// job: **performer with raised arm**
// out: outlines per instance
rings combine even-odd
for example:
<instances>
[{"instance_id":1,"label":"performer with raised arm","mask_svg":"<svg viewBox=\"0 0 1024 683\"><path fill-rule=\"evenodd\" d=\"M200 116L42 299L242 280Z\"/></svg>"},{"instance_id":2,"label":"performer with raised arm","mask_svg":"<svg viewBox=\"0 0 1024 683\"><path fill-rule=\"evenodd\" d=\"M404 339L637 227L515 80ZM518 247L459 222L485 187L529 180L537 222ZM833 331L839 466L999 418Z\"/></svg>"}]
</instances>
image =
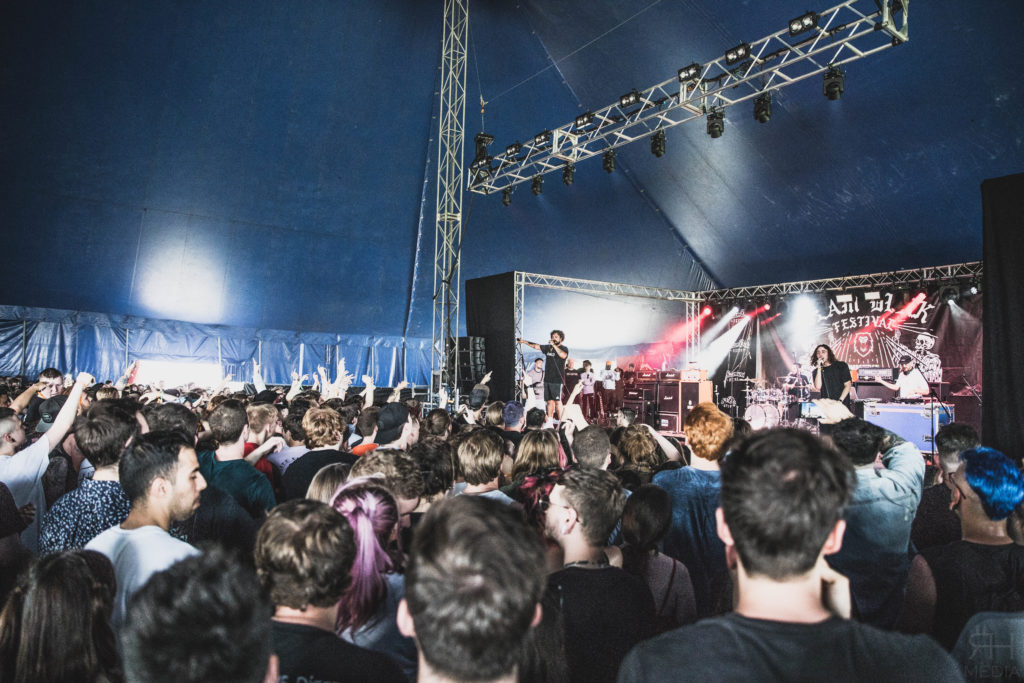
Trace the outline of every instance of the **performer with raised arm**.
<instances>
[{"instance_id":1,"label":"performer with raised arm","mask_svg":"<svg viewBox=\"0 0 1024 683\"><path fill-rule=\"evenodd\" d=\"M879 382L888 388L897 392L897 399L918 399L927 396L930 392L930 388L921 370L917 368L914 359L908 355L903 355L899 360L899 372L895 383L879 378Z\"/></svg>"},{"instance_id":2,"label":"performer with raised arm","mask_svg":"<svg viewBox=\"0 0 1024 683\"><path fill-rule=\"evenodd\" d=\"M522 339L517 340L519 344L524 344L545 354L544 398L547 404L547 415L549 419L556 415L560 421L562 412L561 392L565 374L565 362L568 356L568 348L562 345L564 338L564 333L560 330L551 330L549 343L542 345Z\"/></svg>"},{"instance_id":3,"label":"performer with raised arm","mask_svg":"<svg viewBox=\"0 0 1024 683\"><path fill-rule=\"evenodd\" d=\"M828 345L822 344L816 347L811 358L813 369L813 385L815 390L820 392L821 398L838 400L850 407L852 403L850 395L852 387L852 378L849 367L846 363L838 360L833 351Z\"/></svg>"}]
</instances>

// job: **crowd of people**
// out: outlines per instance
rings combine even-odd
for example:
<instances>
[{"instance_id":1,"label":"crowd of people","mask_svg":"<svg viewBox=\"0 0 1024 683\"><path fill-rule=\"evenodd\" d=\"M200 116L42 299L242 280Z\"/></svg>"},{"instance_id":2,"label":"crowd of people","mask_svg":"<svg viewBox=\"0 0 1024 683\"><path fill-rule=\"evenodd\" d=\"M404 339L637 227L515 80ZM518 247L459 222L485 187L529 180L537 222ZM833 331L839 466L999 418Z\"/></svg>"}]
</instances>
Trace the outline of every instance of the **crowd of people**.
<instances>
[{"instance_id":1,"label":"crowd of people","mask_svg":"<svg viewBox=\"0 0 1024 683\"><path fill-rule=\"evenodd\" d=\"M398 387L380 404L374 387L354 388L342 365L333 382L322 369L312 389L297 374L291 387L179 391L134 385L130 375L100 383L84 372L72 380L50 367L32 383L6 377L0 396L0 681L465 681L856 680L953 680L1024 675L1024 483L1019 462L982 444L972 427L954 423L939 430L934 460L897 435L850 415L839 401L820 402L832 425L826 438L792 429L756 430L705 402L688 412L682 440L661 435L622 408L611 426L588 425L582 415L489 400L486 380L475 388L466 407L426 409Z\"/></svg>"}]
</instances>

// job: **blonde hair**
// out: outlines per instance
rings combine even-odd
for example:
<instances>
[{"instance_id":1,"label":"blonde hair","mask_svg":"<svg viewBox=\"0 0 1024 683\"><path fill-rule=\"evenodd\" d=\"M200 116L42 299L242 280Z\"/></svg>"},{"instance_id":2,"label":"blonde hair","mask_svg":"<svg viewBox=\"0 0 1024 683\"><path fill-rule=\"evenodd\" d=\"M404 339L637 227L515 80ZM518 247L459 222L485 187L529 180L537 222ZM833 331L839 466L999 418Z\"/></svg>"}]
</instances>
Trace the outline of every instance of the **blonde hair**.
<instances>
[{"instance_id":1,"label":"blonde hair","mask_svg":"<svg viewBox=\"0 0 1024 683\"><path fill-rule=\"evenodd\" d=\"M536 430L525 433L518 448L512 468L511 475L512 480L516 480L526 475L559 465L559 440L552 430Z\"/></svg>"},{"instance_id":2,"label":"blonde hair","mask_svg":"<svg viewBox=\"0 0 1024 683\"><path fill-rule=\"evenodd\" d=\"M278 410L275 406L268 404L247 405L246 410L248 422L251 432L260 432L268 425L279 419L280 415Z\"/></svg>"},{"instance_id":3,"label":"blonde hair","mask_svg":"<svg viewBox=\"0 0 1024 683\"><path fill-rule=\"evenodd\" d=\"M645 428L634 423L625 429L618 443L618 449L624 469L640 471L650 471L662 464L655 441Z\"/></svg>"},{"instance_id":4,"label":"blonde hair","mask_svg":"<svg viewBox=\"0 0 1024 683\"><path fill-rule=\"evenodd\" d=\"M339 435L344 436L346 428L339 413L331 408L311 408L304 415L302 421L302 428L306 435L305 444L307 448L313 449L336 445L339 439Z\"/></svg>"},{"instance_id":5,"label":"blonde hair","mask_svg":"<svg viewBox=\"0 0 1024 683\"><path fill-rule=\"evenodd\" d=\"M495 426L500 428L504 426L503 411L504 407L504 403L500 401L495 401L488 405L485 412L485 416L486 424L490 426Z\"/></svg>"},{"instance_id":6,"label":"blonde hair","mask_svg":"<svg viewBox=\"0 0 1024 683\"><path fill-rule=\"evenodd\" d=\"M336 492L347 480L351 466L347 463L331 463L321 468L314 476L304 498L330 504Z\"/></svg>"}]
</instances>

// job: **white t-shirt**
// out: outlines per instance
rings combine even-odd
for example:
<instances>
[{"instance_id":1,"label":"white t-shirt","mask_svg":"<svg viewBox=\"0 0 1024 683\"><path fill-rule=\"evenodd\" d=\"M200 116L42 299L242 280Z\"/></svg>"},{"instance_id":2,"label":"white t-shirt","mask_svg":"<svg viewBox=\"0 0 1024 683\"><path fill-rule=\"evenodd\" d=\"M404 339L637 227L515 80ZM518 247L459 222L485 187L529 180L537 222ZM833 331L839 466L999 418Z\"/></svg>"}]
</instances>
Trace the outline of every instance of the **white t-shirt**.
<instances>
[{"instance_id":1,"label":"white t-shirt","mask_svg":"<svg viewBox=\"0 0 1024 683\"><path fill-rule=\"evenodd\" d=\"M20 537L26 548L33 553L38 553L39 527L40 521L46 511L46 502L42 481L42 477L49 463L49 440L43 435L35 443L11 456L0 456L0 479L10 490L18 508L32 502L35 506L35 516L31 524L21 532Z\"/></svg>"},{"instance_id":2,"label":"white t-shirt","mask_svg":"<svg viewBox=\"0 0 1024 683\"><path fill-rule=\"evenodd\" d=\"M88 543L84 548L97 551L108 557L114 566L117 582L117 593L110 624L116 633L124 622L128 600L144 585L153 574L166 569L181 560L200 553L195 547L173 537L158 526L149 525L130 530L115 526L101 533Z\"/></svg>"},{"instance_id":3,"label":"white t-shirt","mask_svg":"<svg viewBox=\"0 0 1024 683\"><path fill-rule=\"evenodd\" d=\"M896 381L898 394L898 398L914 398L929 394L929 386L923 375L919 369L915 367L908 373L904 373L900 371Z\"/></svg>"}]
</instances>

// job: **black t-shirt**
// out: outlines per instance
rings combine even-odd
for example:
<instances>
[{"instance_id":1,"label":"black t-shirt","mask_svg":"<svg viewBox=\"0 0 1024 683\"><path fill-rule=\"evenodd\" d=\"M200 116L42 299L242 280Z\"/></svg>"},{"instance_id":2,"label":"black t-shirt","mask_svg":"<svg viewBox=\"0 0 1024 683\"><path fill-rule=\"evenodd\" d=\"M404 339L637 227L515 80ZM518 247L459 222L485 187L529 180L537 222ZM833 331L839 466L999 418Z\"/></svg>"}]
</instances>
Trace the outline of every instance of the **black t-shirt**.
<instances>
[{"instance_id":1,"label":"black t-shirt","mask_svg":"<svg viewBox=\"0 0 1024 683\"><path fill-rule=\"evenodd\" d=\"M355 464L357 457L349 452L343 452L332 449L321 449L308 452L291 463L282 476L282 484L285 500L299 499L304 498L312 480L320 469L329 464L340 463Z\"/></svg>"},{"instance_id":2,"label":"black t-shirt","mask_svg":"<svg viewBox=\"0 0 1024 683\"><path fill-rule=\"evenodd\" d=\"M838 360L827 366L816 370L816 372L822 372L821 393L821 398L839 400L844 388L845 383L852 380L849 366L844 362ZM851 403L851 398L848 393L844 403Z\"/></svg>"},{"instance_id":3,"label":"black t-shirt","mask_svg":"<svg viewBox=\"0 0 1024 683\"><path fill-rule=\"evenodd\" d=\"M565 345L560 345L559 349L567 355L563 358L556 352L553 346L546 344L541 346L540 351L546 355L544 382L551 384L559 384L563 383L565 372L566 359L568 358L568 349Z\"/></svg>"},{"instance_id":4,"label":"black t-shirt","mask_svg":"<svg viewBox=\"0 0 1024 683\"><path fill-rule=\"evenodd\" d=\"M961 539L961 526L959 518L950 508L951 491L943 482L924 489L911 529L911 541L918 551L955 542Z\"/></svg>"},{"instance_id":5,"label":"black t-shirt","mask_svg":"<svg viewBox=\"0 0 1024 683\"><path fill-rule=\"evenodd\" d=\"M600 568L569 567L548 576L548 591L553 592L552 599L561 605L565 637L565 653L572 681L580 683L598 683L602 681L615 681L620 662L636 643L654 633L655 621L655 604L651 593L644 580L611 566Z\"/></svg>"},{"instance_id":6,"label":"black t-shirt","mask_svg":"<svg viewBox=\"0 0 1024 683\"><path fill-rule=\"evenodd\" d=\"M1024 612L1024 547L1015 544L997 545L985 545L959 540L946 546L928 548L920 553L928 563L936 585L936 602L932 634L946 649L952 649L969 618L979 612Z\"/></svg>"},{"instance_id":7,"label":"black t-shirt","mask_svg":"<svg viewBox=\"0 0 1024 683\"><path fill-rule=\"evenodd\" d=\"M518 431L514 431L506 429L502 433L503 439L512 443L516 451L521 442L524 434Z\"/></svg>"},{"instance_id":8,"label":"black t-shirt","mask_svg":"<svg viewBox=\"0 0 1024 683\"><path fill-rule=\"evenodd\" d=\"M370 683L385 682L406 683L406 679L395 661L386 655L359 647L337 637L334 633L311 626L279 622L275 620L272 625L274 649L279 659L279 683L296 683L300 681L323 683L362 682Z\"/></svg>"},{"instance_id":9,"label":"black t-shirt","mask_svg":"<svg viewBox=\"0 0 1024 683\"><path fill-rule=\"evenodd\" d=\"M962 675L953 659L931 638L884 631L865 624L833 617L821 623L801 624L751 619L732 613L683 627L641 643L630 652L621 666L619 683L672 680L689 681L827 681L834 683L845 681L962 681Z\"/></svg>"},{"instance_id":10,"label":"black t-shirt","mask_svg":"<svg viewBox=\"0 0 1024 683\"><path fill-rule=\"evenodd\" d=\"M194 545L207 541L216 542L224 548L235 552L237 556L252 565L255 540L259 525L247 511L237 502L233 496L213 485L209 485L201 492L199 506L190 518L174 525L172 532L177 531L176 536L183 536L185 540Z\"/></svg>"}]
</instances>

